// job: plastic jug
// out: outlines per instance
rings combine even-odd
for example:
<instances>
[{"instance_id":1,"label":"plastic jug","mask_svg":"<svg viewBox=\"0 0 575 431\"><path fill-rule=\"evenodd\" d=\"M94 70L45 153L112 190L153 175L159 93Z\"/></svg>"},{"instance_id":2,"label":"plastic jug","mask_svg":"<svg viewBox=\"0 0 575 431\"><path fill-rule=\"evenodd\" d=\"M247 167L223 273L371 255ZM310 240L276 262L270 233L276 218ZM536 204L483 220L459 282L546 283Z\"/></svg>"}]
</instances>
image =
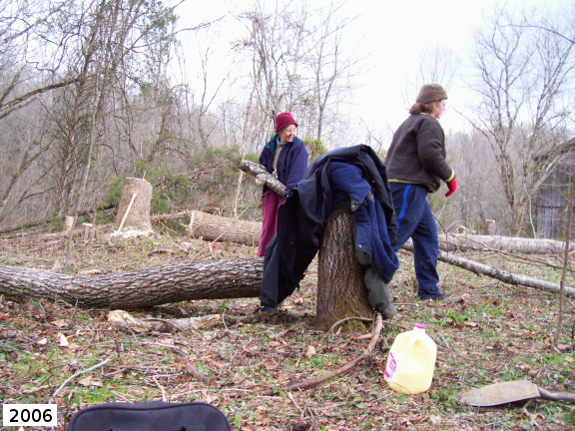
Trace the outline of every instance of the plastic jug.
<instances>
[{"instance_id":1,"label":"plastic jug","mask_svg":"<svg viewBox=\"0 0 575 431\"><path fill-rule=\"evenodd\" d=\"M393 390L402 393L416 394L426 391L431 385L435 364L437 347L435 343L425 332L425 325L417 324L413 330L399 334L394 341L388 355L384 378Z\"/></svg>"}]
</instances>

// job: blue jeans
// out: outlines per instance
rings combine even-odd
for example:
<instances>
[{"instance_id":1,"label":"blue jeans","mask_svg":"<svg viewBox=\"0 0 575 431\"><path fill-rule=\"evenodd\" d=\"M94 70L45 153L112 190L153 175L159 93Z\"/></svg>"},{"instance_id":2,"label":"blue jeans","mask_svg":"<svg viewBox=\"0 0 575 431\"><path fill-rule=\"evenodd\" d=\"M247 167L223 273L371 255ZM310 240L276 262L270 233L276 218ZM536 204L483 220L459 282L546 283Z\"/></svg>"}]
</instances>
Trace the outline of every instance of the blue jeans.
<instances>
[{"instance_id":1,"label":"blue jeans","mask_svg":"<svg viewBox=\"0 0 575 431\"><path fill-rule=\"evenodd\" d=\"M440 293L438 286L439 278L437 271L437 259L439 247L438 233L435 221L427 200L428 189L424 186L412 184L390 183L393 198L394 208L396 212L398 225L397 240L394 250L399 250L409 238L412 238L414 249L414 262L416 278L418 283L418 292L420 299L424 300L436 298Z\"/></svg>"}]
</instances>

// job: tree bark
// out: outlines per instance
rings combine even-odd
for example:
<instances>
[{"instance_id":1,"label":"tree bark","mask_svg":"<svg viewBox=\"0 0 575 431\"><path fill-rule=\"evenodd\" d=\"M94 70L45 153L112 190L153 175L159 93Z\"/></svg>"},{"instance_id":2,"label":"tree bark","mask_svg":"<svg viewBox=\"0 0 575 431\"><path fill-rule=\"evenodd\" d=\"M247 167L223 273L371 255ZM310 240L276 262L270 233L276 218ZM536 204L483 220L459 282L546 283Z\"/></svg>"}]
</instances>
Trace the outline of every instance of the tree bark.
<instances>
[{"instance_id":1,"label":"tree bark","mask_svg":"<svg viewBox=\"0 0 575 431\"><path fill-rule=\"evenodd\" d=\"M272 175L268 173L266 168L262 165L246 160L241 161L240 169L245 172L246 172L255 177L261 174L266 176L266 185L272 190L281 196L284 196L285 192L285 185Z\"/></svg>"},{"instance_id":2,"label":"tree bark","mask_svg":"<svg viewBox=\"0 0 575 431\"><path fill-rule=\"evenodd\" d=\"M364 282L364 271L355 256L355 244L353 234L354 221L352 211L347 211L336 218L328 222L324 233L322 245L319 252L318 265L317 306L315 325L320 330L327 331L334 323L348 317L371 317L374 313L368 302L368 294ZM364 330L365 326L363 322L355 320L346 324L345 330Z\"/></svg>"},{"instance_id":3,"label":"tree bark","mask_svg":"<svg viewBox=\"0 0 575 431\"><path fill-rule=\"evenodd\" d=\"M150 208L152 192L152 187L150 183L143 179L133 178L128 177L124 180L121 198L115 224L118 231L127 230L132 230L146 232L152 232L150 220Z\"/></svg>"},{"instance_id":4,"label":"tree bark","mask_svg":"<svg viewBox=\"0 0 575 431\"><path fill-rule=\"evenodd\" d=\"M471 235L439 234L440 245L440 249L446 251L452 251L456 250L467 251L473 250L475 251L490 250L510 252L517 252L527 254L549 254L562 253L565 248L565 242L546 239L538 239L515 237L509 237L493 235ZM575 250L575 244L571 244L569 250L571 252Z\"/></svg>"},{"instance_id":5,"label":"tree bark","mask_svg":"<svg viewBox=\"0 0 575 431\"><path fill-rule=\"evenodd\" d=\"M258 297L263 272L263 258L247 258L241 259L183 263L162 267L158 267L118 274L112 274L97 276L71 276L55 273L24 268L0 266L0 294L20 300L33 298L38 299L49 299L58 297L71 304L76 304L82 308L139 309L178 301L191 300ZM468 270L480 275L484 275L498 279L509 284L525 286L556 293L561 289L559 285L503 271L440 251L439 260ZM335 299L324 295L329 292L335 292L347 288L338 277L349 276L341 267L338 271L337 261L331 261L329 276L322 270L321 288L318 282L318 304L327 305ZM564 286L564 294L575 297L575 288ZM353 316L366 315L369 306L362 300L366 311L352 312ZM360 302L359 298L351 296L350 303L356 304ZM352 273L357 276L358 269L354 268ZM340 264L347 265L343 259ZM322 308L317 314L324 313Z\"/></svg>"},{"instance_id":6,"label":"tree bark","mask_svg":"<svg viewBox=\"0 0 575 431\"><path fill-rule=\"evenodd\" d=\"M139 309L169 303L187 300L257 297L263 272L263 258L250 258L249 259L219 260L200 262L189 262L123 273L98 276L70 276L51 272L0 266L0 294L20 300L32 298L60 298L71 304L76 304L83 308Z\"/></svg>"},{"instance_id":7,"label":"tree bark","mask_svg":"<svg viewBox=\"0 0 575 431\"><path fill-rule=\"evenodd\" d=\"M199 211L192 211L190 217L190 222L187 230L190 236L194 238L202 238L207 241L212 241L231 242L253 246L258 245L261 234L262 224L258 222L254 222L218 216Z\"/></svg>"},{"instance_id":8,"label":"tree bark","mask_svg":"<svg viewBox=\"0 0 575 431\"><path fill-rule=\"evenodd\" d=\"M510 253L515 252L527 254L550 254L563 253L565 248L565 242L546 239L538 239L489 235L439 234L440 249L444 251L502 251ZM221 217L217 217L220 223L210 222L206 233L202 232L204 228L198 226L194 231L193 237L197 238L202 236L206 239L211 241L221 237L229 237L231 241L246 244L251 244L251 236L236 231L244 229L257 232L258 237L261 233L261 223L244 221ZM190 217L192 211L186 211L179 213L151 217L153 221L167 220L186 217ZM216 220L216 216L201 213L200 219L212 217ZM575 243L570 243L569 252L575 251ZM193 211L197 214L201 212ZM261 166L252 163L252 165Z\"/></svg>"}]
</instances>

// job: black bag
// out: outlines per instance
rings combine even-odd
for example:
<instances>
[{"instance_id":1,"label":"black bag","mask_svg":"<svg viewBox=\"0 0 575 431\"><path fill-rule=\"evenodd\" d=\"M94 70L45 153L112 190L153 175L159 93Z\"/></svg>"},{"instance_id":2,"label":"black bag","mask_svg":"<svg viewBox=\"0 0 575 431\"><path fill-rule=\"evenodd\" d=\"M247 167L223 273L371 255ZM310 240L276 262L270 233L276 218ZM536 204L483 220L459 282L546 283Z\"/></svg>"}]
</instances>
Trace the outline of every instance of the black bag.
<instances>
[{"instance_id":1,"label":"black bag","mask_svg":"<svg viewBox=\"0 0 575 431\"><path fill-rule=\"evenodd\" d=\"M212 405L200 402L176 403L170 403L159 401L154 402L134 403L109 403L87 407L75 413L68 424L67 431L232 431L228 421L220 410Z\"/></svg>"}]
</instances>

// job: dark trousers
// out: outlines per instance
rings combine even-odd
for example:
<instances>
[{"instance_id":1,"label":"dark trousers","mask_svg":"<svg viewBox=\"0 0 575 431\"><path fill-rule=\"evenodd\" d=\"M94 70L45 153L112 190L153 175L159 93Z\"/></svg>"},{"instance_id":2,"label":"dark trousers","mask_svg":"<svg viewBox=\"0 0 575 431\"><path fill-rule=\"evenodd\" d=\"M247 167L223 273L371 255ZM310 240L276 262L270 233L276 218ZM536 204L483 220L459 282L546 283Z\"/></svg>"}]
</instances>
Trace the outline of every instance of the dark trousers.
<instances>
[{"instance_id":1,"label":"dark trousers","mask_svg":"<svg viewBox=\"0 0 575 431\"><path fill-rule=\"evenodd\" d=\"M412 184L390 183L390 187L393 195L394 208L396 212L398 225L397 242L394 248L395 251L399 250L410 237L413 241L414 251L414 262L416 278L418 283L418 292L420 299L424 300L436 298L440 293L437 285L439 281L437 270L437 259L439 247L438 233L435 221L427 200L428 189L424 186Z\"/></svg>"}]
</instances>

